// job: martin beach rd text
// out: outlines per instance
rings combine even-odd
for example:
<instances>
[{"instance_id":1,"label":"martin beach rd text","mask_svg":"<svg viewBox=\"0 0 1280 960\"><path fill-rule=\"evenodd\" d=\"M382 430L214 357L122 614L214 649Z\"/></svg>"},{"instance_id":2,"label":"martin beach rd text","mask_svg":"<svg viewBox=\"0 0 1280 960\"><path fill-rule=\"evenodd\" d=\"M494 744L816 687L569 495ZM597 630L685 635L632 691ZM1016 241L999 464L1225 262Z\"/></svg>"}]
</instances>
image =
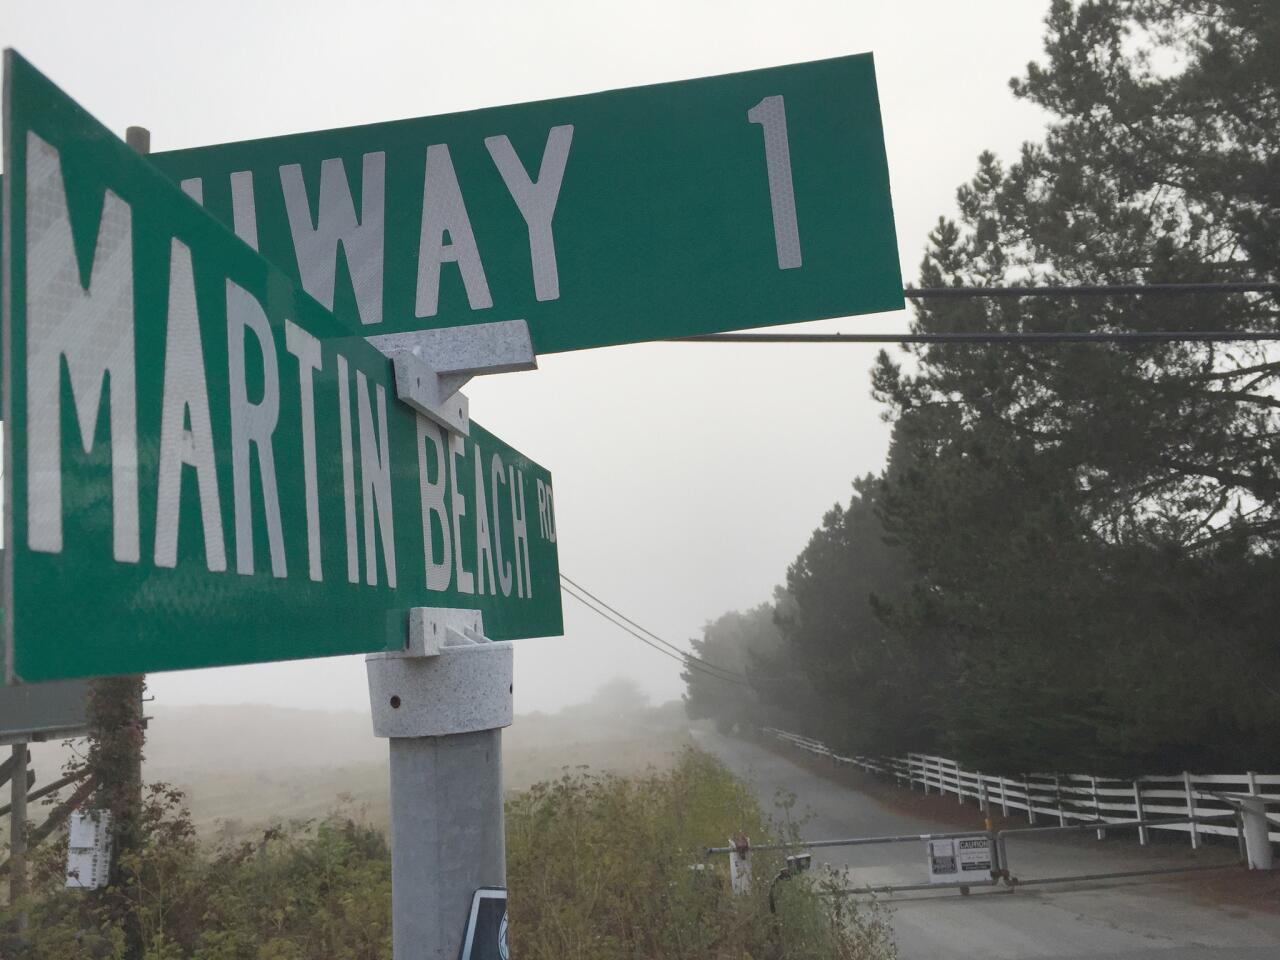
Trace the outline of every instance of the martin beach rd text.
<instances>
[{"instance_id":1,"label":"martin beach rd text","mask_svg":"<svg viewBox=\"0 0 1280 960\"><path fill-rule=\"evenodd\" d=\"M9 514L4 588L12 679L32 681L395 649L404 642L407 609L422 605L482 610L486 635L495 639L558 634L561 629L553 490L549 473L474 423L467 437L453 434L396 400L390 361L251 250L12 52L7 63L5 434Z\"/></svg>"}]
</instances>

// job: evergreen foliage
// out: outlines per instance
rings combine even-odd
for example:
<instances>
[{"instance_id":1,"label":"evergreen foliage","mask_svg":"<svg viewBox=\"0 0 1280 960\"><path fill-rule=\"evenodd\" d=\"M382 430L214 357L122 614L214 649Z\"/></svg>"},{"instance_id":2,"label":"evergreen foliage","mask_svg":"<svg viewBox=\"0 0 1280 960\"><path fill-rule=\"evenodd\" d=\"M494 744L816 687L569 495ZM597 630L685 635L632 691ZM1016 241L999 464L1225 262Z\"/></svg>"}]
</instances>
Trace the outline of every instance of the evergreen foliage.
<instances>
[{"instance_id":1,"label":"evergreen foliage","mask_svg":"<svg viewBox=\"0 0 1280 960\"><path fill-rule=\"evenodd\" d=\"M936 749L983 770L1129 773L1192 769L1280 769L1280 590L1280 359L1273 343L1154 342L1138 344L928 345L896 360L881 352L871 380L894 430L889 460L880 478L859 481L848 509L834 508L787 574L793 609L777 616L788 652L820 694L820 707L795 712L795 722L828 742L865 753ZM1261 0L1053 0L1047 17L1044 58L1011 83L1013 94L1048 111L1049 131L1009 165L984 152L974 178L958 190L958 218L940 220L931 234L918 279L924 287L1190 282L1280 278L1280 4ZM1279 331L1276 297L1259 294L923 300L914 320L915 331Z\"/></svg>"}]
</instances>

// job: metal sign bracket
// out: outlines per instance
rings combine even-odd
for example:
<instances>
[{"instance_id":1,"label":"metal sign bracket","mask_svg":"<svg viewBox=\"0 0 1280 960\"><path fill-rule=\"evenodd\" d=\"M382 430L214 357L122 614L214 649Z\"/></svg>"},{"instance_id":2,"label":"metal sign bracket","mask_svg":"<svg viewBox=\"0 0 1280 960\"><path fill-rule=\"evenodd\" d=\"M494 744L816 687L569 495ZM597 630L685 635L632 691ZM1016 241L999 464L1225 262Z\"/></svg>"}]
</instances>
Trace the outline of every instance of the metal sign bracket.
<instances>
[{"instance_id":1,"label":"metal sign bracket","mask_svg":"<svg viewBox=\"0 0 1280 960\"><path fill-rule=\"evenodd\" d=\"M452 432L469 435L469 404L461 389L473 376L536 369L537 362L526 320L510 320L405 333L379 335L368 338L369 342L392 360L398 399Z\"/></svg>"}]
</instances>

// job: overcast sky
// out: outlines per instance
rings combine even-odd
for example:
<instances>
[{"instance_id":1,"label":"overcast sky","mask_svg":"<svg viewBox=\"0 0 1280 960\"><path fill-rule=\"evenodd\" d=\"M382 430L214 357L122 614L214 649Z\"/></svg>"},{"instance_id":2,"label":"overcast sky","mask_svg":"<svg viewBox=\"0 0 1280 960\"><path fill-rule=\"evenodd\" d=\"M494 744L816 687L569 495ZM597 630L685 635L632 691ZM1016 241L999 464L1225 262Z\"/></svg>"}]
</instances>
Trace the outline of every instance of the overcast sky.
<instances>
[{"instance_id":1,"label":"overcast sky","mask_svg":"<svg viewBox=\"0 0 1280 960\"><path fill-rule=\"evenodd\" d=\"M109 127L148 126L155 151L431 114L750 69L868 51L875 54L904 279L914 279L928 231L940 215L954 213L954 188L972 174L977 153L990 147L1006 158L1043 130L1044 116L1010 95L1006 82L1039 55L1045 0L863 0L575 2L241 2L71 2L9 0L0 19L0 45L16 48ZM868 393L873 346L729 346L653 344L543 356L537 371L475 380L467 389L476 420L554 472L561 570L653 631L681 645L720 613L765 602L830 505L849 497L851 478L882 467L889 433ZM565 598L566 637L520 641L516 657L516 710L552 709L582 700L613 675L633 676L656 700L680 695L679 667ZM304 707L368 709L361 657L151 675L151 690L164 704L257 702ZM821 322L789 329L883 331L905 329L906 313Z\"/></svg>"}]
</instances>

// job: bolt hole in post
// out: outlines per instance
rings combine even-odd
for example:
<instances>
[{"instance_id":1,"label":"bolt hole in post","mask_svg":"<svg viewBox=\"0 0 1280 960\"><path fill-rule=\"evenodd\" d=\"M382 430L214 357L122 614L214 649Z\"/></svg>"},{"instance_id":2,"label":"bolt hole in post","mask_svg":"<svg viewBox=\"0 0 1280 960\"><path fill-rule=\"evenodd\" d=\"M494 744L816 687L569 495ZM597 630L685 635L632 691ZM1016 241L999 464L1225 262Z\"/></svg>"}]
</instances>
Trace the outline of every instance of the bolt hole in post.
<instances>
[{"instance_id":1,"label":"bolt hole in post","mask_svg":"<svg viewBox=\"0 0 1280 960\"><path fill-rule=\"evenodd\" d=\"M393 709L398 709L401 705L401 698L397 695L391 696L389 701L390 705Z\"/></svg>"}]
</instances>

